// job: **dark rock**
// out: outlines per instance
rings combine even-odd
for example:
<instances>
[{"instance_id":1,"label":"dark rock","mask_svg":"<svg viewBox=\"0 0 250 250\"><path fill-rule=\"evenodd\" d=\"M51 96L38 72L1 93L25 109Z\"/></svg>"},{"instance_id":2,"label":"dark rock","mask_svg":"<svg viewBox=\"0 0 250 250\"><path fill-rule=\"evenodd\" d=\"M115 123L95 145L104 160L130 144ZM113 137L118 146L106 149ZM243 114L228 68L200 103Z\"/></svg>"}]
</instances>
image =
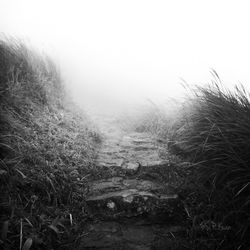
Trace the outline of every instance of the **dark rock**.
<instances>
[{"instance_id":1,"label":"dark rock","mask_svg":"<svg viewBox=\"0 0 250 250\"><path fill-rule=\"evenodd\" d=\"M182 205L176 194L163 194L159 195L153 193L149 191L142 191L135 189L126 189L119 191L106 193L99 195L88 197L86 201L89 211L93 214L99 216L103 218L109 218L116 219L126 217L139 216L143 215L146 216L152 220L164 219L165 223L170 219L179 215L182 209Z\"/></svg>"}]
</instances>

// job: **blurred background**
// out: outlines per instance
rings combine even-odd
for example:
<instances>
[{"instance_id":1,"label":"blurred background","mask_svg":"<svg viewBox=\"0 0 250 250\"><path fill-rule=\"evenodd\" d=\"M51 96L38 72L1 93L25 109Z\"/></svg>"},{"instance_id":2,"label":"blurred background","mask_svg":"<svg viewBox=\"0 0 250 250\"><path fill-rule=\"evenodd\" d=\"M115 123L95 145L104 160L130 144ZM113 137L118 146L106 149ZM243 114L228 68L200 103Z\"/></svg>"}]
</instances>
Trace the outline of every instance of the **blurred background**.
<instances>
[{"instance_id":1,"label":"blurred background","mask_svg":"<svg viewBox=\"0 0 250 250\"><path fill-rule=\"evenodd\" d=\"M60 66L68 89L77 103L88 110L94 109L103 112L119 111L145 102L149 99L155 103L166 103L168 98L181 98L185 92L182 86L183 79L190 84L207 84L211 79L211 69L216 70L225 85L231 87L235 84L242 83L247 89L250 84L249 66L250 62L250 46L249 25L250 21L248 1L215 0L203 1L194 0L158 1L137 0L117 1L110 0L102 1L94 0L90 1L66 0L0 0L0 29L1 35L10 35L20 37L28 41L34 46L45 51L55 58Z\"/></svg>"}]
</instances>

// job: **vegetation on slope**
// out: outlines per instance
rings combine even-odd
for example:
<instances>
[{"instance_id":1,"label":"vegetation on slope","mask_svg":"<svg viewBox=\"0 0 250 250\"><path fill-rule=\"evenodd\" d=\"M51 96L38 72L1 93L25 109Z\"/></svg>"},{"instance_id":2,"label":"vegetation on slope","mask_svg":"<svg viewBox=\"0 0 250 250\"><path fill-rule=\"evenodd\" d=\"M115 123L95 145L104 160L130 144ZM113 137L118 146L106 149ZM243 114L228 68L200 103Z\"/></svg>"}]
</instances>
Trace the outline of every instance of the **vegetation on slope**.
<instances>
[{"instance_id":1,"label":"vegetation on slope","mask_svg":"<svg viewBox=\"0 0 250 250\"><path fill-rule=\"evenodd\" d=\"M24 43L13 39L9 40L0 40L0 153L0 208L1 212L0 219L1 224L0 247L4 249L70 249L70 245L77 240L80 215L84 216L84 197L86 186L86 178L92 165L95 156L94 145L98 136L87 117L71 103L66 95L58 69L54 63L47 57L27 48Z\"/></svg>"},{"instance_id":2,"label":"vegetation on slope","mask_svg":"<svg viewBox=\"0 0 250 250\"><path fill-rule=\"evenodd\" d=\"M242 86L236 87L233 92L223 87L216 73L214 72L217 78L212 84L206 87L196 87L191 90L193 94L186 102L175 117L169 118L166 114L163 119L154 119L156 112L148 113L146 117L154 124L143 129L156 134L167 143L167 150L177 155L184 161L190 162L189 167L182 170L186 178L181 188L185 201L190 223L189 235L193 245L193 249L247 249L250 230L250 161L249 153L250 149L250 96Z\"/></svg>"}]
</instances>

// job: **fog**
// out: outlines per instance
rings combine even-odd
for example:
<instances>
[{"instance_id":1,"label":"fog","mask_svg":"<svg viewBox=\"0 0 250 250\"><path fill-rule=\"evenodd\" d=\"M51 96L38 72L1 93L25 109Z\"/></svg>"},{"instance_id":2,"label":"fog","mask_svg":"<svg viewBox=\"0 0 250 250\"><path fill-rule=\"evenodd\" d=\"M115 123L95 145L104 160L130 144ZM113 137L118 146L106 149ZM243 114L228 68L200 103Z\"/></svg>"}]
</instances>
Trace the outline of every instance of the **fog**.
<instances>
[{"instance_id":1,"label":"fog","mask_svg":"<svg viewBox=\"0 0 250 250\"><path fill-rule=\"evenodd\" d=\"M250 83L249 67L250 63L250 42L249 29L250 19L248 1L213 0L205 1L192 0L158 1L135 0L119 1L93 1L33 0L1 0L0 19L0 31L7 34L29 39L32 44L43 49L57 60L60 65L67 86L76 102L87 109L111 110L128 107L135 103L142 103L149 99L156 103L167 102L167 97L182 98L184 90L181 85L182 79L191 84L205 84L211 80L210 69L215 69L226 86L230 87L234 84L241 83L247 88Z\"/></svg>"}]
</instances>

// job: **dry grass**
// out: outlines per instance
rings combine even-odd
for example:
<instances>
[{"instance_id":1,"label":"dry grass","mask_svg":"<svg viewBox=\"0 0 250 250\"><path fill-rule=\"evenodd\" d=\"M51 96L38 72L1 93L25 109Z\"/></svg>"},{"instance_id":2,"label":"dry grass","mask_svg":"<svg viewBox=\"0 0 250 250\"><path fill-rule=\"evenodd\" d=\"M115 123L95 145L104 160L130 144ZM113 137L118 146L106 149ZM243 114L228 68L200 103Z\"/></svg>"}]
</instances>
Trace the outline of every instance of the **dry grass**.
<instances>
[{"instance_id":1,"label":"dry grass","mask_svg":"<svg viewBox=\"0 0 250 250\"><path fill-rule=\"evenodd\" d=\"M58 69L54 63L47 57L27 48L25 44L17 40L9 40L5 39L0 41L0 130L0 194L1 226L0 245L1 249L69 249L79 235L79 217L84 218L84 197L87 187L86 178L92 166L95 155L94 145L98 136L88 118L70 102L66 95Z\"/></svg>"}]
</instances>

